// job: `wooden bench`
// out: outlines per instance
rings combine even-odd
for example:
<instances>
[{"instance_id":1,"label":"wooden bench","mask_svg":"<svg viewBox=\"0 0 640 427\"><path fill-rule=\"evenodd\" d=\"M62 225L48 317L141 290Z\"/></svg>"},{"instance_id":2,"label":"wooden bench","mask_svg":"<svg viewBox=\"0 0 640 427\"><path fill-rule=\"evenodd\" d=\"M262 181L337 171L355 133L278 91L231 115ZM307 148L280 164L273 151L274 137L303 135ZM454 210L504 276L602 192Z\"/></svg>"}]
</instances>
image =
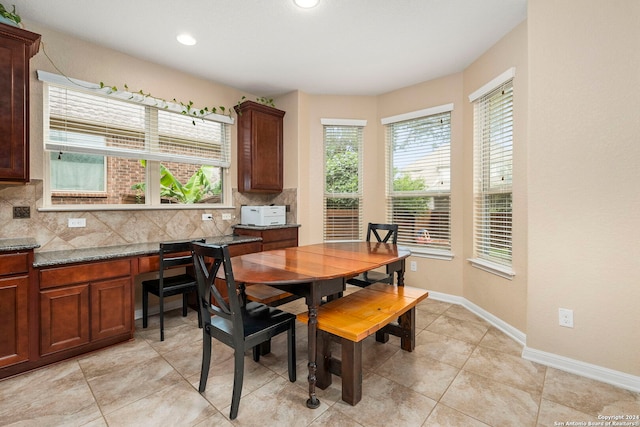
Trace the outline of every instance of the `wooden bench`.
<instances>
[{"instance_id":1,"label":"wooden bench","mask_svg":"<svg viewBox=\"0 0 640 427\"><path fill-rule=\"evenodd\" d=\"M390 334L401 337L401 349L411 352L415 347L415 306L429 296L427 290L406 286L395 286L381 283L377 283L343 297L331 301L319 307L317 329L317 355L316 386L325 390L332 382L332 374L342 377L342 400L352 405L358 404L362 396L362 340L376 332L378 341L385 342ZM341 344L341 359L333 358L329 347L332 340ZM297 315L298 320L308 323L308 312ZM397 320L398 324L391 324Z\"/></svg>"}]
</instances>

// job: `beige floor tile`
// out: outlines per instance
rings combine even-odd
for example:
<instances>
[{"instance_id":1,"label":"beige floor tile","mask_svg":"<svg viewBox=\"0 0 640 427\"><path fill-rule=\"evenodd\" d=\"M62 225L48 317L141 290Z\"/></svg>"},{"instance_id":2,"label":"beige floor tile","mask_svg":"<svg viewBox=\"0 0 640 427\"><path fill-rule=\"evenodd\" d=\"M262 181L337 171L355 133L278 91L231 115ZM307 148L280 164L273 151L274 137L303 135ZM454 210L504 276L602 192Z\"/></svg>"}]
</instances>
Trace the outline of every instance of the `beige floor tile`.
<instances>
[{"instance_id":1,"label":"beige floor tile","mask_svg":"<svg viewBox=\"0 0 640 427\"><path fill-rule=\"evenodd\" d=\"M446 310L450 308L453 304L435 300L431 298L427 298L421 302L416 306L417 310L431 312L431 313L440 314L444 313Z\"/></svg>"},{"instance_id":2,"label":"beige floor tile","mask_svg":"<svg viewBox=\"0 0 640 427\"><path fill-rule=\"evenodd\" d=\"M516 356L520 357L523 350L523 346L495 327L489 327L488 331L478 345L496 350Z\"/></svg>"},{"instance_id":3,"label":"beige floor tile","mask_svg":"<svg viewBox=\"0 0 640 427\"><path fill-rule=\"evenodd\" d=\"M205 391L203 394L207 400L209 400L213 406L222 412L222 409L230 405L233 388L234 366L234 359L232 351L219 352L212 351L212 359ZM276 373L260 364L253 361L251 354L247 351L244 358L244 374L241 398L263 386L278 376ZM189 382L197 389L199 384L200 374L188 378Z\"/></svg>"},{"instance_id":4,"label":"beige floor tile","mask_svg":"<svg viewBox=\"0 0 640 427\"><path fill-rule=\"evenodd\" d=\"M535 426L539 400L533 395L521 390L462 370L439 402L480 421L493 426Z\"/></svg>"},{"instance_id":5,"label":"beige floor tile","mask_svg":"<svg viewBox=\"0 0 640 427\"><path fill-rule=\"evenodd\" d=\"M640 414L640 393L636 393L597 381L565 372L552 368L548 368L543 395L544 398L594 416L601 415L626 414Z\"/></svg>"},{"instance_id":6,"label":"beige floor tile","mask_svg":"<svg viewBox=\"0 0 640 427\"><path fill-rule=\"evenodd\" d=\"M216 413L216 414L201 422L194 427L231 427L234 425L226 417L219 412Z\"/></svg>"},{"instance_id":7,"label":"beige floor tile","mask_svg":"<svg viewBox=\"0 0 640 427\"><path fill-rule=\"evenodd\" d=\"M176 420L179 420L179 424L185 426L191 426L203 421L218 413L186 380L182 379L171 386L163 388L153 393L119 409L105 415L109 427L128 426L150 426L159 427L164 426L171 427L176 425Z\"/></svg>"},{"instance_id":8,"label":"beige floor tile","mask_svg":"<svg viewBox=\"0 0 640 427\"><path fill-rule=\"evenodd\" d=\"M280 377L276 377L260 388L242 397L240 402L238 416L233 422L233 425L262 427L267 426L306 426L328 409L328 405L321 399L321 406L312 410L306 407L306 401L308 394L301 388ZM230 398L228 404L220 411L227 417L230 411Z\"/></svg>"},{"instance_id":9,"label":"beige floor tile","mask_svg":"<svg viewBox=\"0 0 640 427\"><path fill-rule=\"evenodd\" d=\"M453 305L444 312L446 316L455 318L459 320L481 324L488 327L490 326L489 323L484 320L462 306L460 305Z\"/></svg>"},{"instance_id":10,"label":"beige floor tile","mask_svg":"<svg viewBox=\"0 0 640 427\"><path fill-rule=\"evenodd\" d=\"M103 375L89 379L88 382L99 406L105 415L113 411L167 387L171 386L182 379L172 366L159 356L157 356L141 363L126 365Z\"/></svg>"},{"instance_id":11,"label":"beige floor tile","mask_svg":"<svg viewBox=\"0 0 640 427\"><path fill-rule=\"evenodd\" d=\"M449 316L445 314L439 317L426 328L426 330L443 335L446 335L475 345L481 341L489 328L488 325L462 320Z\"/></svg>"},{"instance_id":12,"label":"beige floor tile","mask_svg":"<svg viewBox=\"0 0 640 427\"><path fill-rule=\"evenodd\" d=\"M463 368L466 371L489 378L498 382L524 390L537 396L541 394L545 377L546 367L542 365L505 353L500 352L492 349L481 347L477 347L472 354Z\"/></svg>"},{"instance_id":13,"label":"beige floor tile","mask_svg":"<svg viewBox=\"0 0 640 427\"><path fill-rule=\"evenodd\" d=\"M586 414L569 407L544 399L542 399L538 416L537 423L537 427L559 426L563 424L567 425L569 422L573 422L577 425L595 423L599 421L596 416Z\"/></svg>"},{"instance_id":14,"label":"beige floor tile","mask_svg":"<svg viewBox=\"0 0 640 427\"><path fill-rule=\"evenodd\" d=\"M432 412L425 423L424 422L423 427L458 427L462 426L467 427L487 427L488 425L477 420L451 408L439 403Z\"/></svg>"},{"instance_id":15,"label":"beige floor tile","mask_svg":"<svg viewBox=\"0 0 640 427\"><path fill-rule=\"evenodd\" d=\"M344 414L338 411L332 407L324 412L309 425L309 427L363 427L363 425L357 422L351 418Z\"/></svg>"},{"instance_id":16,"label":"beige floor tile","mask_svg":"<svg viewBox=\"0 0 640 427\"><path fill-rule=\"evenodd\" d=\"M77 361L67 361L8 380L0 382L0 425L60 426L78 424L85 424L100 418L102 415L78 365Z\"/></svg>"},{"instance_id":17,"label":"beige floor tile","mask_svg":"<svg viewBox=\"0 0 640 427\"><path fill-rule=\"evenodd\" d=\"M435 333L428 330L424 330L416 335L416 346L413 353L426 356L453 366L460 368L465 364L475 347L470 343L447 336Z\"/></svg>"},{"instance_id":18,"label":"beige floor tile","mask_svg":"<svg viewBox=\"0 0 640 427\"><path fill-rule=\"evenodd\" d=\"M410 388L415 391L435 400L439 400L458 373L459 369L455 367L428 357L402 351L399 351L383 364L375 370L375 373Z\"/></svg>"},{"instance_id":19,"label":"beige floor tile","mask_svg":"<svg viewBox=\"0 0 640 427\"><path fill-rule=\"evenodd\" d=\"M436 401L429 398L404 386L373 373L364 375L362 387L363 387L362 399L356 406L352 406L342 401L337 402L334 408L363 425L372 427L403 426L420 426L426 419L436 405Z\"/></svg>"},{"instance_id":20,"label":"beige floor tile","mask_svg":"<svg viewBox=\"0 0 640 427\"><path fill-rule=\"evenodd\" d=\"M103 376L115 371L121 370L123 366L135 365L146 362L158 357L158 353L144 340L139 339L112 346L101 351L92 353L87 356L82 356L77 360L86 378L91 379L98 377Z\"/></svg>"}]
</instances>

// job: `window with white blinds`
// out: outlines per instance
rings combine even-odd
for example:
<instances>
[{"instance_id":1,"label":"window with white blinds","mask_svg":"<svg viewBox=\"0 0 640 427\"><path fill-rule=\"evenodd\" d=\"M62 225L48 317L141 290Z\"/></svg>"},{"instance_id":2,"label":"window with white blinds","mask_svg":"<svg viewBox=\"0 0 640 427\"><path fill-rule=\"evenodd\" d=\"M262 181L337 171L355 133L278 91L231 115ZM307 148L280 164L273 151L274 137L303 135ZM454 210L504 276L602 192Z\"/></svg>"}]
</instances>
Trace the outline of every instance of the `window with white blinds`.
<instances>
[{"instance_id":1,"label":"window with white blinds","mask_svg":"<svg viewBox=\"0 0 640 427\"><path fill-rule=\"evenodd\" d=\"M45 117L45 150L50 153L47 157L50 174L49 186L52 204L102 204L152 203L219 203L223 201L222 188L223 170L230 166L230 146L229 123L233 123L230 117L215 114L205 117L194 117L176 105L126 92L115 92L90 83L78 81L40 71L38 77L46 82ZM154 168L158 173L147 173L146 167ZM151 175L160 182L147 182Z\"/></svg>"},{"instance_id":2,"label":"window with white blinds","mask_svg":"<svg viewBox=\"0 0 640 427\"><path fill-rule=\"evenodd\" d=\"M345 122L327 119L323 119L324 161L325 168L324 203L324 241L362 240L362 160L363 126L338 124ZM363 121L351 121L355 123L366 123Z\"/></svg>"},{"instance_id":3,"label":"window with white blinds","mask_svg":"<svg viewBox=\"0 0 640 427\"><path fill-rule=\"evenodd\" d=\"M387 155L388 162L387 173L387 215L389 222L399 224L398 243L412 246L412 250L436 256L450 254L451 248L450 210L451 204L451 113L453 105L449 104L381 120L386 127Z\"/></svg>"},{"instance_id":4,"label":"window with white blinds","mask_svg":"<svg viewBox=\"0 0 640 427\"><path fill-rule=\"evenodd\" d=\"M513 76L474 100L474 142L475 148L474 161L474 246L476 259L486 262L510 267L512 260L512 224L513 130Z\"/></svg>"}]
</instances>

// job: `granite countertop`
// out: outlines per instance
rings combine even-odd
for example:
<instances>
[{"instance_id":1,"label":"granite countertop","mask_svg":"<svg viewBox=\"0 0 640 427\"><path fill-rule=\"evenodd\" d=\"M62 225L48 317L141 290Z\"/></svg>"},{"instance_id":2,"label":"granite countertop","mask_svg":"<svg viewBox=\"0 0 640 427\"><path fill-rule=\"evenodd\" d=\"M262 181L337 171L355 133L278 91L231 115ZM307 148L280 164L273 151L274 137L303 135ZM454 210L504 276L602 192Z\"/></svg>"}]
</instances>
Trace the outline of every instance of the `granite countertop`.
<instances>
[{"instance_id":1,"label":"granite countertop","mask_svg":"<svg viewBox=\"0 0 640 427\"><path fill-rule=\"evenodd\" d=\"M106 260L115 258L158 254L159 250L159 242L145 243L110 246L67 250L45 251L35 253L34 268L67 264L87 261ZM227 244L229 245L262 241L259 237L228 235L226 236L207 237L206 242L212 244ZM13 240L33 240L31 239L10 239ZM0 245L1 243L3 239L0 239Z\"/></svg>"},{"instance_id":2,"label":"granite countertop","mask_svg":"<svg viewBox=\"0 0 640 427\"><path fill-rule=\"evenodd\" d=\"M35 249L40 247L36 240L32 238L0 238L0 252L7 251L15 251Z\"/></svg>"},{"instance_id":3,"label":"granite countertop","mask_svg":"<svg viewBox=\"0 0 640 427\"><path fill-rule=\"evenodd\" d=\"M276 225L260 226L252 225L238 224L233 226L234 229L237 228L256 230L282 229L285 228L298 228L302 225L298 224L286 224Z\"/></svg>"}]
</instances>

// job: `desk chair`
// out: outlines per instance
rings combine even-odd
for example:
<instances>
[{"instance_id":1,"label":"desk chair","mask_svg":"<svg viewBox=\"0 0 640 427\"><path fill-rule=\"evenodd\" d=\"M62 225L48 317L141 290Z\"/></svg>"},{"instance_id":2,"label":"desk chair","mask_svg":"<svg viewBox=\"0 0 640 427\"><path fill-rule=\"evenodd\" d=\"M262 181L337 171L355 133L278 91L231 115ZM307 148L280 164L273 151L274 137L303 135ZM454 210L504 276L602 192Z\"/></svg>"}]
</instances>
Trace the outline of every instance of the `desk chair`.
<instances>
[{"instance_id":1,"label":"desk chair","mask_svg":"<svg viewBox=\"0 0 640 427\"><path fill-rule=\"evenodd\" d=\"M398 232L398 224L390 224L368 223L366 241L371 242L371 235L373 234L378 242L385 243L390 243L397 244ZM374 271L369 271L347 280L347 283L353 285L360 287L366 287L374 283L382 282L383 283L393 284L393 274L388 271L385 273Z\"/></svg>"},{"instance_id":2,"label":"desk chair","mask_svg":"<svg viewBox=\"0 0 640 427\"><path fill-rule=\"evenodd\" d=\"M296 316L264 304L246 300L245 287L243 283L236 287L227 245L221 246L192 243L193 259L198 285L198 300L203 328L203 350L199 392L205 391L209 371L212 347L211 338L214 338L234 349L234 381L230 414L231 421L237 417L243 382L244 368L244 352L249 349L253 349L253 359L258 362L260 355L259 346L278 334L286 331L288 336L288 371L290 382L296 382L295 325ZM216 276L222 266L224 274L228 298L228 302L224 299L216 286Z\"/></svg>"},{"instance_id":3,"label":"desk chair","mask_svg":"<svg viewBox=\"0 0 640 427\"><path fill-rule=\"evenodd\" d=\"M159 300L160 330L160 340L164 342L164 297L182 294L182 315L184 318L187 314L187 299L188 293L197 291L197 286L196 279L191 275L185 273L175 276L165 277L166 271L173 268L190 266L192 264L191 247L191 241L183 242L160 243L159 260L159 271L157 279L142 281L143 328L147 328L148 324L148 294L151 293L157 296ZM200 313L198 311L199 324L201 324ZM203 242L206 240L202 239L198 242Z\"/></svg>"}]
</instances>

